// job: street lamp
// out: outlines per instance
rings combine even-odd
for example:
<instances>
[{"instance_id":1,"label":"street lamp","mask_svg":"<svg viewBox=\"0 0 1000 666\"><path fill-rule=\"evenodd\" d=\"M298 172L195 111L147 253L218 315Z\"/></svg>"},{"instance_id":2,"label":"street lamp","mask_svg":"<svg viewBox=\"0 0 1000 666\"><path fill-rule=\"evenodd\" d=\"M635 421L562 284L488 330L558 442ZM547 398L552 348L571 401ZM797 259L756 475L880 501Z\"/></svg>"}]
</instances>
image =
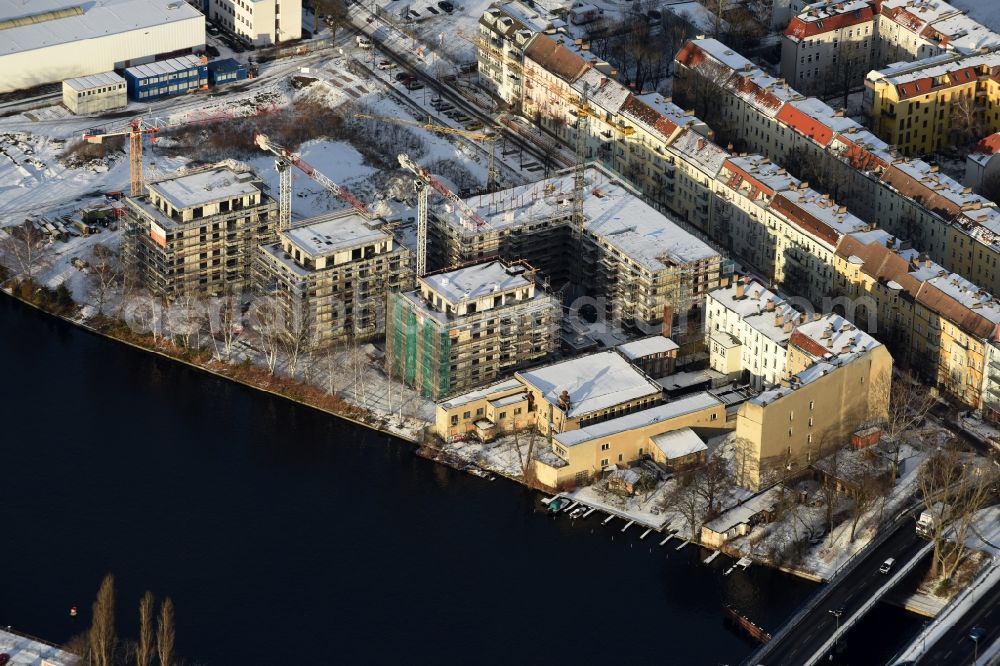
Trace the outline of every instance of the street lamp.
<instances>
[{"instance_id":1,"label":"street lamp","mask_svg":"<svg viewBox=\"0 0 1000 666\"><path fill-rule=\"evenodd\" d=\"M974 631L970 635L970 637L974 643L974 657L973 666L977 665L978 659L978 650L979 634Z\"/></svg>"},{"instance_id":2,"label":"street lamp","mask_svg":"<svg viewBox=\"0 0 1000 666\"><path fill-rule=\"evenodd\" d=\"M833 652L835 652L839 641L837 634L839 634L839 622L840 618L844 611L844 607L840 607L842 608L828 610L828 612L836 618L836 630L835 632L833 650L830 655L830 660L833 661Z\"/></svg>"}]
</instances>

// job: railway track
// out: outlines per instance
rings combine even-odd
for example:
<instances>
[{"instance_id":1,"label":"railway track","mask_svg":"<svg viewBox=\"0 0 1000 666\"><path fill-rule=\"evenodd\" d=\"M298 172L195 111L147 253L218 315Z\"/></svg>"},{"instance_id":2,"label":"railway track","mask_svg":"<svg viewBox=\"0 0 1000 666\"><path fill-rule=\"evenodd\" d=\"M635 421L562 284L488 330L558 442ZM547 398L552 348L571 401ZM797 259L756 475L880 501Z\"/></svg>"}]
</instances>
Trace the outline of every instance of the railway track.
<instances>
[{"instance_id":1,"label":"railway track","mask_svg":"<svg viewBox=\"0 0 1000 666\"><path fill-rule=\"evenodd\" d=\"M480 122L486 127L500 127L503 137L501 144L503 151L498 157L498 162L504 162L505 158L517 153L524 153L540 166L537 171L546 172L572 166L575 162L556 141L532 128L518 119L504 114L499 119L472 102L455 86L424 72L380 38L376 30L369 34L354 25L353 33L362 34L372 40L382 54L435 93L439 97L470 118ZM427 115L428 111L404 95L399 95L421 114ZM521 177L525 177L521 170L506 165ZM435 121L448 125L442 118L430 114ZM385 22L381 17L376 17L374 21Z\"/></svg>"}]
</instances>

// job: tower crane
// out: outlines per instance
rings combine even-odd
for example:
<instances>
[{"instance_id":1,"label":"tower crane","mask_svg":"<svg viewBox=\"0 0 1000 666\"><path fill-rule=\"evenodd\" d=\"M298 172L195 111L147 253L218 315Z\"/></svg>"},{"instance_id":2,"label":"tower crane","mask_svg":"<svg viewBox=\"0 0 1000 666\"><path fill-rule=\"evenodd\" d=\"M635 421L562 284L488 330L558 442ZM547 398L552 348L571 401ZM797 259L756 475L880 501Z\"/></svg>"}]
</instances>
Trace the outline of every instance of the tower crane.
<instances>
[{"instance_id":1,"label":"tower crane","mask_svg":"<svg viewBox=\"0 0 1000 666\"><path fill-rule=\"evenodd\" d=\"M254 135L254 143L263 150L272 153L276 156L275 166L279 174L279 229L286 230L291 227L291 174L290 167L293 165L319 183L366 218L371 219L373 214L364 203L344 188L320 172L316 168L309 164L296 153L271 141L265 134L258 133Z\"/></svg>"},{"instance_id":2,"label":"tower crane","mask_svg":"<svg viewBox=\"0 0 1000 666\"><path fill-rule=\"evenodd\" d=\"M83 140L92 143L102 143L105 139L121 136L129 136L129 154L130 196L135 197L141 196L144 183L143 170L143 138L147 135L151 135L183 125L207 123L229 118L225 115L218 115L172 122L164 118L144 118L138 117L127 122L124 127L112 128L106 131L94 130L88 130L82 136Z\"/></svg>"},{"instance_id":3,"label":"tower crane","mask_svg":"<svg viewBox=\"0 0 1000 666\"><path fill-rule=\"evenodd\" d=\"M426 272L427 219L428 199L428 186L434 189L457 207L460 221L466 228L478 230L489 226L487 222L438 179L431 174L429 170L415 163L406 153L398 155L398 160L401 166L415 175L421 183L417 186L418 202L417 229L417 277L423 276Z\"/></svg>"},{"instance_id":4,"label":"tower crane","mask_svg":"<svg viewBox=\"0 0 1000 666\"><path fill-rule=\"evenodd\" d=\"M354 117L381 121L389 123L420 128L437 133L461 136L468 139L479 141L488 144L487 192L492 192L496 190L499 173L496 166L496 158L497 142L502 137L501 129L498 125L492 133L481 131L468 130L453 128L435 123L429 119L425 122L404 119L395 117L358 113Z\"/></svg>"}]
</instances>

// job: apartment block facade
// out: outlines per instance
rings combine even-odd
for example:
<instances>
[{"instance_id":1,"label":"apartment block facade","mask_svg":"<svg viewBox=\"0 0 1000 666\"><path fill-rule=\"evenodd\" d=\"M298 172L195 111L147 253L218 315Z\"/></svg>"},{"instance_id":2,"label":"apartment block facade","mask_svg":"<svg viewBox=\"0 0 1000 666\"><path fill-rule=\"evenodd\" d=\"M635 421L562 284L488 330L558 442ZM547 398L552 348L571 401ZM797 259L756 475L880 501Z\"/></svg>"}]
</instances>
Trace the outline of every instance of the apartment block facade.
<instances>
[{"instance_id":1,"label":"apartment block facade","mask_svg":"<svg viewBox=\"0 0 1000 666\"><path fill-rule=\"evenodd\" d=\"M302 2L298 0L208 0L208 18L245 39L256 46L267 46L302 38Z\"/></svg>"},{"instance_id":2,"label":"apartment block facade","mask_svg":"<svg viewBox=\"0 0 1000 666\"><path fill-rule=\"evenodd\" d=\"M870 0L849 0L825 4L815 3L804 12L793 17L784 31L781 46L781 75L798 90L807 95L827 96L839 94L859 86L862 79L871 68L876 41L876 15Z\"/></svg>"},{"instance_id":3,"label":"apartment block facade","mask_svg":"<svg viewBox=\"0 0 1000 666\"><path fill-rule=\"evenodd\" d=\"M251 283L251 269L257 245L275 241L278 221L277 202L264 195L262 182L252 172L221 164L192 171L182 175L148 183L145 196L126 199L125 215L123 219L122 256L127 266L135 270L140 283L155 295L170 300L185 296L211 296L248 289Z\"/></svg>"},{"instance_id":4,"label":"apartment block facade","mask_svg":"<svg viewBox=\"0 0 1000 666\"><path fill-rule=\"evenodd\" d=\"M533 270L526 264L488 261L455 269L431 273L419 278L417 290L392 293L389 297L386 337L387 366L391 372L425 396L437 399L491 382L518 369L544 361L556 350L561 308L553 296L536 287Z\"/></svg>"},{"instance_id":5,"label":"apartment block facade","mask_svg":"<svg viewBox=\"0 0 1000 666\"><path fill-rule=\"evenodd\" d=\"M276 242L262 245L257 249L254 276L255 291L275 297L292 329L314 347L371 340L385 333L386 303L389 293L412 288L412 274L409 250L398 244L385 227L384 221L367 219L352 211L341 211L300 222L290 229L281 231Z\"/></svg>"}]
</instances>

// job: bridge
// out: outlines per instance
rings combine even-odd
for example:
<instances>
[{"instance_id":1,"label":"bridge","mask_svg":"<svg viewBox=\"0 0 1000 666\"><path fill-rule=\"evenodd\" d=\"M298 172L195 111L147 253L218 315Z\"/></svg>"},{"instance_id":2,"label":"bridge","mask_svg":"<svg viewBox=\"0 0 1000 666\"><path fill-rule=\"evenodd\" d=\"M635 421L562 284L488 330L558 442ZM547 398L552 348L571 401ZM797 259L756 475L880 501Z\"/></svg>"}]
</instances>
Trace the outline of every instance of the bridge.
<instances>
[{"instance_id":1,"label":"bridge","mask_svg":"<svg viewBox=\"0 0 1000 666\"><path fill-rule=\"evenodd\" d=\"M930 553L933 544L917 537L912 519L914 509L903 513L860 552L824 586L765 644L747 658L743 663L749 666L777 666L783 664L814 664L827 657L838 641L881 599ZM879 574L879 567L887 558L895 558L895 565L889 575Z\"/></svg>"}]
</instances>

